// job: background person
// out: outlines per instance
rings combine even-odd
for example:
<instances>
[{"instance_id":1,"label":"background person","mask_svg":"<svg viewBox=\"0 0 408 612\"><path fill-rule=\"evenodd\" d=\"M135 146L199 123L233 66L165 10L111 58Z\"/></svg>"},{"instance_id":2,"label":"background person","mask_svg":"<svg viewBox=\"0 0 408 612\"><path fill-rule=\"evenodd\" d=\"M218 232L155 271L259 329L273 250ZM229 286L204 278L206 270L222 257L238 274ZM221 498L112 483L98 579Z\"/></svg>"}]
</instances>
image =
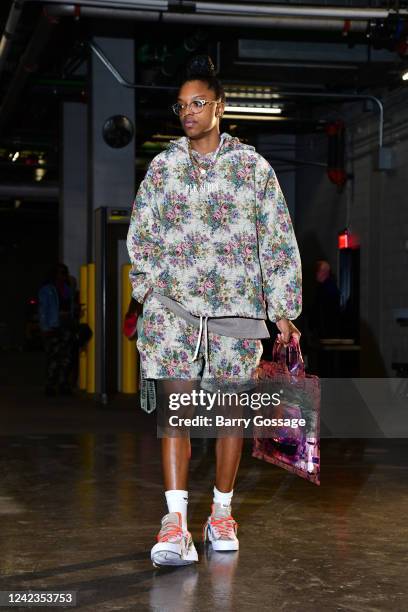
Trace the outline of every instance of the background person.
<instances>
[{"instance_id":1,"label":"background person","mask_svg":"<svg viewBox=\"0 0 408 612\"><path fill-rule=\"evenodd\" d=\"M341 329L340 322L341 313L340 306L340 292L337 285L329 263L325 260L317 260L315 270L316 290L314 303L310 315L310 323L312 331L314 331L319 339L326 338L339 338Z\"/></svg>"},{"instance_id":2,"label":"background person","mask_svg":"<svg viewBox=\"0 0 408 612\"><path fill-rule=\"evenodd\" d=\"M63 395L72 395L72 374L74 366L75 348L76 307L75 302L75 288L69 276L68 268L64 263L59 263L49 272L47 280L41 287L38 293L39 315L39 323L43 339L43 343L46 355L46 377L45 394L49 396L56 395L57 391Z\"/></svg>"}]
</instances>

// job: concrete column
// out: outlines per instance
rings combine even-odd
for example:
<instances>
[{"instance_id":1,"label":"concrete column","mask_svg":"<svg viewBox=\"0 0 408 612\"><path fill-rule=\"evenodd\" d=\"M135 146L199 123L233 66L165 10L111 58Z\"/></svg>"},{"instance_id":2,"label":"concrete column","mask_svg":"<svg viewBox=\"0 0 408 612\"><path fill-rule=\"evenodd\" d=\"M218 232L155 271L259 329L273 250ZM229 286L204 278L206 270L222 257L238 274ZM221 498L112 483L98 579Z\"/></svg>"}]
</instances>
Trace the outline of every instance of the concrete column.
<instances>
[{"instance_id":1,"label":"concrete column","mask_svg":"<svg viewBox=\"0 0 408 612\"><path fill-rule=\"evenodd\" d=\"M134 198L135 182L135 138L124 148L111 148L103 139L103 127L107 119L116 115L124 115L135 125L135 91L119 84L99 59L92 54L90 65L90 93L89 116L90 171L89 176L90 198L90 210L104 206L117 207L130 207ZM135 75L135 45L133 39L112 38L98 37L93 40L103 51L111 62L124 78L130 81L134 81ZM90 255L93 259L95 255L94 246L94 237L92 237L92 249Z\"/></svg>"},{"instance_id":2,"label":"concrete column","mask_svg":"<svg viewBox=\"0 0 408 612\"><path fill-rule=\"evenodd\" d=\"M60 226L60 238L59 257L69 268L70 272L79 282L80 266L87 263L87 229L88 219L87 208L88 204L87 183L88 160L87 139L87 106L81 103L65 102L62 109L63 146L61 164L62 173L61 190L61 203L59 216Z\"/></svg>"},{"instance_id":3,"label":"concrete column","mask_svg":"<svg viewBox=\"0 0 408 612\"><path fill-rule=\"evenodd\" d=\"M90 261L94 261L96 266L96 317L95 336L96 350L95 391L104 405L108 402L108 395L117 389L117 378L113 373L120 371L120 353L118 347L117 337L121 332L121 319L119 308L121 292L121 274L114 269L117 250L117 242L126 238L127 227L123 226L121 233L115 225L109 222L109 209L114 208L131 210L135 192L135 140L134 136L135 114L135 90L121 86L108 69L92 54L89 69L89 141L90 153L89 182L89 221L88 256ZM133 39L98 37L93 42L99 47L122 76L127 80L133 82L135 78L135 45ZM126 146L112 147L104 140L104 126L108 120L118 116L125 117L130 123L134 133Z\"/></svg>"}]
</instances>

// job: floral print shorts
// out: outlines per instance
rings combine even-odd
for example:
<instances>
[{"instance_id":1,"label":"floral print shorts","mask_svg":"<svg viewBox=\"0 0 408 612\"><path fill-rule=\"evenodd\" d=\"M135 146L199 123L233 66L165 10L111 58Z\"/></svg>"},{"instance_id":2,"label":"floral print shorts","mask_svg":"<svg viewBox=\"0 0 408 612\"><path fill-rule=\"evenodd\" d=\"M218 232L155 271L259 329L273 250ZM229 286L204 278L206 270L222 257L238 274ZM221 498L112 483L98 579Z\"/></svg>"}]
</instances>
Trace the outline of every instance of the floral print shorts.
<instances>
[{"instance_id":1,"label":"floral print shorts","mask_svg":"<svg viewBox=\"0 0 408 612\"><path fill-rule=\"evenodd\" d=\"M146 379L195 379L208 380L207 386L201 382L201 387L211 388L211 381L215 381L219 384L237 383L247 387L250 380L254 380L263 350L261 339L243 339L218 335L208 331L208 360L206 356L204 334L201 339L197 359L193 360L199 335L199 329L192 325L159 302L153 294L149 294L144 303L142 323L137 341L143 375Z\"/></svg>"}]
</instances>

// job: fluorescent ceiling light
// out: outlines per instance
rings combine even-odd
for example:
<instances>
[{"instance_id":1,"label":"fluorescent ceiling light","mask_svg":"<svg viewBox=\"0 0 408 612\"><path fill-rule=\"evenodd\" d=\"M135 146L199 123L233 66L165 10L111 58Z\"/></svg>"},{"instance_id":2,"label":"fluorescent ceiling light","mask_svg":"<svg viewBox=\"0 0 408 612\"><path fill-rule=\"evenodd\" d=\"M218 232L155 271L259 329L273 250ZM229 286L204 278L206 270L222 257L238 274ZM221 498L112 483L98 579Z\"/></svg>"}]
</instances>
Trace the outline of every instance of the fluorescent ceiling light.
<instances>
[{"instance_id":1,"label":"fluorescent ceiling light","mask_svg":"<svg viewBox=\"0 0 408 612\"><path fill-rule=\"evenodd\" d=\"M279 99L281 96L275 91L277 90L267 87L260 87L256 88L250 87L236 87L234 88L226 89L225 93L227 99L232 98L249 98L254 100L257 99L261 100L266 99L270 100L273 99Z\"/></svg>"},{"instance_id":2,"label":"fluorescent ceiling light","mask_svg":"<svg viewBox=\"0 0 408 612\"><path fill-rule=\"evenodd\" d=\"M408 71L406 72L402 75L402 80L407 81L408 81Z\"/></svg>"},{"instance_id":3,"label":"fluorescent ceiling light","mask_svg":"<svg viewBox=\"0 0 408 612\"><path fill-rule=\"evenodd\" d=\"M227 114L227 113L223 115L223 119L239 119L263 121L280 121L286 119L285 117L280 117L269 115L242 114Z\"/></svg>"},{"instance_id":4,"label":"fluorescent ceiling light","mask_svg":"<svg viewBox=\"0 0 408 612\"><path fill-rule=\"evenodd\" d=\"M225 105L225 112L251 113L268 114L279 114L282 112L282 108L266 107L257 107L255 106L251 107L239 106L235 106Z\"/></svg>"},{"instance_id":5,"label":"fluorescent ceiling light","mask_svg":"<svg viewBox=\"0 0 408 612\"><path fill-rule=\"evenodd\" d=\"M270 92L265 92L243 91L229 91L225 93L227 98L240 98L261 99L265 99L269 100L272 98L276 98L279 96Z\"/></svg>"}]
</instances>

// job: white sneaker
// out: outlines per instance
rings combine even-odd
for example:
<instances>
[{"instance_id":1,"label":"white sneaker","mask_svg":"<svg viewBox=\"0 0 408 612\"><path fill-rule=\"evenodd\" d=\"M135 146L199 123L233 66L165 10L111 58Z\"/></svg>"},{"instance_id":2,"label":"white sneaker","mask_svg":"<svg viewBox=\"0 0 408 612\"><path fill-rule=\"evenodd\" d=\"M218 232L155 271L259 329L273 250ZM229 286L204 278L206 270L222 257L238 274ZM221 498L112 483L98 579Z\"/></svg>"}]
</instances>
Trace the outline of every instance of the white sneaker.
<instances>
[{"instance_id":1,"label":"white sneaker","mask_svg":"<svg viewBox=\"0 0 408 612\"><path fill-rule=\"evenodd\" d=\"M210 542L215 551L235 551L239 549L239 542L236 536L238 525L231 515L231 506L225 507L220 504L212 504L212 512L204 526L203 531L203 538L204 542Z\"/></svg>"},{"instance_id":2,"label":"white sneaker","mask_svg":"<svg viewBox=\"0 0 408 612\"><path fill-rule=\"evenodd\" d=\"M157 542L151 550L151 558L152 562L155 567L164 566L187 565L198 561L198 557L190 531L182 529L182 517L180 512L173 512L165 515L162 519L161 524L161 528L157 536Z\"/></svg>"}]
</instances>

